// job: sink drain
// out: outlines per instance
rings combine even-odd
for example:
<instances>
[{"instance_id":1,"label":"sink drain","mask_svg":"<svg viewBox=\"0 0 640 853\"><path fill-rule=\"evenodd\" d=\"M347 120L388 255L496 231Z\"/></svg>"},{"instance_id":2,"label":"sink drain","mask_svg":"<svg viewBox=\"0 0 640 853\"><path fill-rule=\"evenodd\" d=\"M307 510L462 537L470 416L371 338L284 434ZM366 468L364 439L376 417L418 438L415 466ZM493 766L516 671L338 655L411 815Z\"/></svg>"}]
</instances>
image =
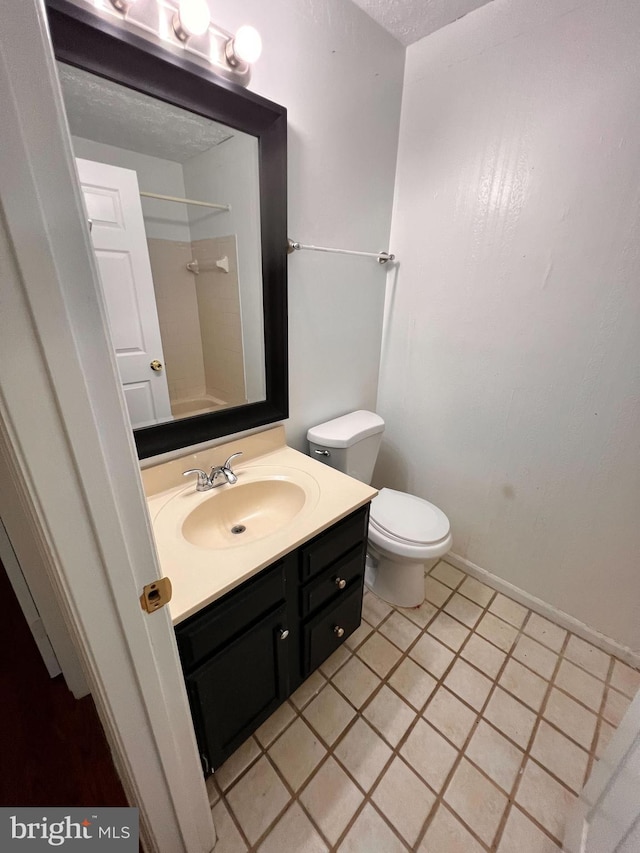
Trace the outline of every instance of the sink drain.
<instances>
[{"instance_id":1,"label":"sink drain","mask_svg":"<svg viewBox=\"0 0 640 853\"><path fill-rule=\"evenodd\" d=\"M241 524L237 524L239 525L235 525L231 528L231 532L234 534L240 534L246 531L246 526Z\"/></svg>"}]
</instances>

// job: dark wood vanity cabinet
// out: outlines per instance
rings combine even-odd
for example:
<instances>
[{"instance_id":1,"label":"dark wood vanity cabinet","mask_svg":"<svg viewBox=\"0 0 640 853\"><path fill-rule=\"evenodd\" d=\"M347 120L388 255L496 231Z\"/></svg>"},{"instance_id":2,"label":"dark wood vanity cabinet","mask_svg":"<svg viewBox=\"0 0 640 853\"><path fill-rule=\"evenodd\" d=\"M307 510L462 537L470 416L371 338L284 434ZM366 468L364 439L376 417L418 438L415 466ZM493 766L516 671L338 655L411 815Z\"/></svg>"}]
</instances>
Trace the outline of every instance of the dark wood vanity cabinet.
<instances>
[{"instance_id":1,"label":"dark wood vanity cabinet","mask_svg":"<svg viewBox=\"0 0 640 853\"><path fill-rule=\"evenodd\" d=\"M335 651L360 624L369 505L360 509L262 571L253 578L177 626L176 633L196 735L205 775L216 768L328 657Z\"/></svg>"}]
</instances>

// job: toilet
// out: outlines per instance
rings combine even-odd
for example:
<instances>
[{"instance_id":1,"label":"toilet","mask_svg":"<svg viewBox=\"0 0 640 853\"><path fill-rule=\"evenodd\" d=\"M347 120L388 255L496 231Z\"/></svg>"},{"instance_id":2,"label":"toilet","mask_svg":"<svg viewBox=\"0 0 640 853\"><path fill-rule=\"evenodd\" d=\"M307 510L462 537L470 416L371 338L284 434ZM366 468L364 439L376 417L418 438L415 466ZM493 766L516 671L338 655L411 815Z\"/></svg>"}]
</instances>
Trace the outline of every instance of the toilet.
<instances>
[{"instance_id":1,"label":"toilet","mask_svg":"<svg viewBox=\"0 0 640 853\"><path fill-rule=\"evenodd\" d=\"M371 503L368 536L369 541L366 561L365 582L371 591L387 602L401 607L417 607L423 602L425 594L424 574L451 549L452 539L448 518L440 509L422 498L388 488L382 488ZM308 430L309 453L312 457L365 483L370 484L384 429L384 420L378 415L369 411L359 410L323 423Z\"/></svg>"}]
</instances>

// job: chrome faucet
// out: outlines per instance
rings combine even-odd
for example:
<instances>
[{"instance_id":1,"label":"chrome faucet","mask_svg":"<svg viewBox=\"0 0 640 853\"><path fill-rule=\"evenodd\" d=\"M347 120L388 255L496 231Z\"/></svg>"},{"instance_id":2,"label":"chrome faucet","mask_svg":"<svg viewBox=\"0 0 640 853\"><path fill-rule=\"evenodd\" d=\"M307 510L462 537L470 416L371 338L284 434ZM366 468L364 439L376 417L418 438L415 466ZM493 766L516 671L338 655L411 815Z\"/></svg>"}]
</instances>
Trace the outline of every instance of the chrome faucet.
<instances>
[{"instance_id":1,"label":"chrome faucet","mask_svg":"<svg viewBox=\"0 0 640 853\"><path fill-rule=\"evenodd\" d=\"M213 466L209 474L201 469L190 469L183 472L183 476L197 474L196 491L207 491L225 484L236 484L237 478L231 467L231 461L242 454L242 451L233 454L220 466ZM215 482L219 477L221 478L219 482Z\"/></svg>"}]
</instances>

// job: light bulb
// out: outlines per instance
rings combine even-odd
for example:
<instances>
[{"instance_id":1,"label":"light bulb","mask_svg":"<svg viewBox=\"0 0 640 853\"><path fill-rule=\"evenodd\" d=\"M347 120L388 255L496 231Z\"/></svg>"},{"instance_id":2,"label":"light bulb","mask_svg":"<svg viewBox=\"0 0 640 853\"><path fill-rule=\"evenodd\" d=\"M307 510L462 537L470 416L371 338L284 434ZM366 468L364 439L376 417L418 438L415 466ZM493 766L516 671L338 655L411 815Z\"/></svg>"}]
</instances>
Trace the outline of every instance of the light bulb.
<instances>
[{"instance_id":1,"label":"light bulb","mask_svg":"<svg viewBox=\"0 0 640 853\"><path fill-rule=\"evenodd\" d=\"M210 23L210 15L208 6L206 0L180 0L178 11L175 14L173 21L173 27L177 37L181 40L186 42L191 36L199 36L206 33Z\"/></svg>"},{"instance_id":2,"label":"light bulb","mask_svg":"<svg viewBox=\"0 0 640 853\"><path fill-rule=\"evenodd\" d=\"M229 40L226 46L225 51L227 59L231 65L235 67L242 63L253 63L260 57L262 49L262 41L258 32L254 27L247 25L243 25L238 30L234 38Z\"/></svg>"}]
</instances>

